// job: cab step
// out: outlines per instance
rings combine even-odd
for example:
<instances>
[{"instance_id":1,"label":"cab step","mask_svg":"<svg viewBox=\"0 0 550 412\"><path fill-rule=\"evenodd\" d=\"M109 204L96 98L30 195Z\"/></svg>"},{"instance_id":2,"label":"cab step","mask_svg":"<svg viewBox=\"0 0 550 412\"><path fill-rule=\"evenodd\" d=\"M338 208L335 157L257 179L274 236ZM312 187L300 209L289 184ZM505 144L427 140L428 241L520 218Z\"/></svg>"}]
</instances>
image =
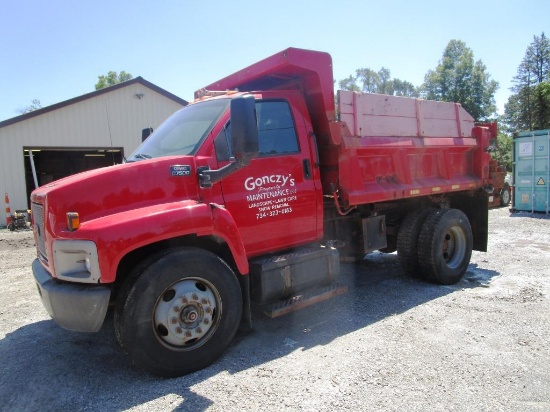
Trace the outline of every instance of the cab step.
<instances>
[{"instance_id":1,"label":"cab step","mask_svg":"<svg viewBox=\"0 0 550 412\"><path fill-rule=\"evenodd\" d=\"M337 296L346 293L348 290L348 286L338 283L336 283L329 286L302 293L286 300L269 305L264 308L264 313L271 318L275 318L289 313Z\"/></svg>"}]
</instances>

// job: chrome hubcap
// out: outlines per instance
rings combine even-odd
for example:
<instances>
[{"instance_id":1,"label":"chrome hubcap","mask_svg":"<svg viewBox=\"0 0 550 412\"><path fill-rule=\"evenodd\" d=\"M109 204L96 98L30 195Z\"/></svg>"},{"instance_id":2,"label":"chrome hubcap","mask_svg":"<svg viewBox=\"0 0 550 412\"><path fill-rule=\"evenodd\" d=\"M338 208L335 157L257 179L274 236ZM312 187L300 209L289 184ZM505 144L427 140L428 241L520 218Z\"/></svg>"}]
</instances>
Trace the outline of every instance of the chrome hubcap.
<instances>
[{"instance_id":1,"label":"chrome hubcap","mask_svg":"<svg viewBox=\"0 0 550 412\"><path fill-rule=\"evenodd\" d=\"M165 343L174 346L185 347L198 344L213 332L219 308L219 301L211 288L206 282L196 279L186 279L172 285L164 291L155 308L154 314L155 330L159 339Z\"/></svg>"},{"instance_id":2,"label":"chrome hubcap","mask_svg":"<svg viewBox=\"0 0 550 412\"><path fill-rule=\"evenodd\" d=\"M458 226L452 228L445 234L442 247L442 251L443 257L449 267L454 269L460 265L466 252L466 237L462 229Z\"/></svg>"}]
</instances>

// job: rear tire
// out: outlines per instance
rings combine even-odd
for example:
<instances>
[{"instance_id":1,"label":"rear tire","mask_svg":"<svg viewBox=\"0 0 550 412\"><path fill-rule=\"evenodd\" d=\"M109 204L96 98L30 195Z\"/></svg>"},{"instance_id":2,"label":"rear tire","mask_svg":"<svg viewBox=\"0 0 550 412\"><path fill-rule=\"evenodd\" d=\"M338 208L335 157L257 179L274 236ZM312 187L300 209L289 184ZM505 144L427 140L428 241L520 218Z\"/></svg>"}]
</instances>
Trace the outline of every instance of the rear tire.
<instances>
[{"instance_id":1,"label":"rear tire","mask_svg":"<svg viewBox=\"0 0 550 412\"><path fill-rule=\"evenodd\" d=\"M436 283L447 285L457 283L467 270L471 256L473 244L473 237L470 224L465 214L458 209L441 209L430 215L425 221L421 230L418 242L418 257L421 270L426 278Z\"/></svg>"},{"instance_id":2,"label":"rear tire","mask_svg":"<svg viewBox=\"0 0 550 412\"><path fill-rule=\"evenodd\" d=\"M500 198L500 205L503 206L507 206L510 204L511 198L511 191L510 186L506 185L501 189Z\"/></svg>"},{"instance_id":3,"label":"rear tire","mask_svg":"<svg viewBox=\"0 0 550 412\"><path fill-rule=\"evenodd\" d=\"M424 222L429 214L435 211L435 210L429 207L418 209L408 214L403 221L400 226L397 239L397 249L398 259L402 268L406 275L416 278L422 278L421 270L418 259L418 238Z\"/></svg>"},{"instance_id":4,"label":"rear tire","mask_svg":"<svg viewBox=\"0 0 550 412\"><path fill-rule=\"evenodd\" d=\"M207 251L193 248L182 248L163 255L135 276L129 277L128 284L123 287L115 308L115 329L118 340L137 365L153 374L165 377L177 377L203 368L214 362L230 344L240 323L243 304L241 290L236 276L226 263L217 256Z\"/></svg>"}]
</instances>

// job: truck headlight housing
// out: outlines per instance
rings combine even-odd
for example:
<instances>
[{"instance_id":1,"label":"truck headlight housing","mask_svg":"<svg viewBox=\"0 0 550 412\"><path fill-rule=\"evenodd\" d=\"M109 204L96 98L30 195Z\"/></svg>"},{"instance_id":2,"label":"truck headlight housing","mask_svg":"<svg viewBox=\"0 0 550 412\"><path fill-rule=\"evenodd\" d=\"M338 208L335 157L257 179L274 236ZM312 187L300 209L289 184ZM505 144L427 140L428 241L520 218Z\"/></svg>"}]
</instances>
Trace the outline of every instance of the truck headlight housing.
<instances>
[{"instance_id":1,"label":"truck headlight housing","mask_svg":"<svg viewBox=\"0 0 550 412\"><path fill-rule=\"evenodd\" d=\"M53 245L54 263L55 273L58 279L74 282L89 283L97 283L100 278L100 272L97 248L94 242L83 240L54 240Z\"/></svg>"}]
</instances>

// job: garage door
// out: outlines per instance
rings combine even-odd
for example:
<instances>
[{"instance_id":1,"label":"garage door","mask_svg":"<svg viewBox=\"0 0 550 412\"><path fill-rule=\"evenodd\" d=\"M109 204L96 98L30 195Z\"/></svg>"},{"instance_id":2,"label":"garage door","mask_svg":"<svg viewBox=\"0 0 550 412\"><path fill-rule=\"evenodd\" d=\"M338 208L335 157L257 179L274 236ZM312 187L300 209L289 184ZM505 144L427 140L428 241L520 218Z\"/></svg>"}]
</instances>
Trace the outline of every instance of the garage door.
<instances>
[{"instance_id":1,"label":"garage door","mask_svg":"<svg viewBox=\"0 0 550 412\"><path fill-rule=\"evenodd\" d=\"M36 148L24 147L25 167L25 173L27 192L27 200L30 196L30 194L35 187L35 176L39 187L40 186L70 175L98 168L122 163L123 157L123 148ZM33 162L36 173L33 173Z\"/></svg>"}]
</instances>

